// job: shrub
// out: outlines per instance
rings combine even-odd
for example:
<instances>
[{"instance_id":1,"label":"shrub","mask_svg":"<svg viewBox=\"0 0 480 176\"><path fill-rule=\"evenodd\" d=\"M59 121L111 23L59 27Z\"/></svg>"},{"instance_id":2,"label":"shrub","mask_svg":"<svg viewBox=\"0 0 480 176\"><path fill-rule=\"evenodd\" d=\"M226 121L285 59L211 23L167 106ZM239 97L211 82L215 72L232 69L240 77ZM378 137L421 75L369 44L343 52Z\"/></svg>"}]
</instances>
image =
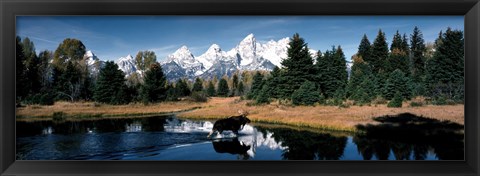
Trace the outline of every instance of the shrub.
<instances>
[{"instance_id":1,"label":"shrub","mask_svg":"<svg viewBox=\"0 0 480 176\"><path fill-rule=\"evenodd\" d=\"M395 93L395 94L393 98L387 105L387 107L402 107L403 98L400 92L399 92Z\"/></svg>"},{"instance_id":2,"label":"shrub","mask_svg":"<svg viewBox=\"0 0 480 176\"><path fill-rule=\"evenodd\" d=\"M54 112L53 115L53 121L64 121L66 118L66 114L63 112Z\"/></svg>"},{"instance_id":3,"label":"shrub","mask_svg":"<svg viewBox=\"0 0 480 176\"><path fill-rule=\"evenodd\" d=\"M197 102L207 102L208 100L207 94L203 92L193 92L189 98L190 101Z\"/></svg>"}]
</instances>

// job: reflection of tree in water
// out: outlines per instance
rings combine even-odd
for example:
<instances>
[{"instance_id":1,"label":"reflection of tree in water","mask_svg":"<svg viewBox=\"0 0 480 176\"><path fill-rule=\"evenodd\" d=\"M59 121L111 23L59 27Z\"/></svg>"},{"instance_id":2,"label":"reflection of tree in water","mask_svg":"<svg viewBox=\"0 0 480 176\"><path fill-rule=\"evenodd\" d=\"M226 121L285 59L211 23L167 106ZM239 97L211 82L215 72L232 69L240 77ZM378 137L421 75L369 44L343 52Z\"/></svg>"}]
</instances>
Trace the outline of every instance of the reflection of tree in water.
<instances>
[{"instance_id":1,"label":"reflection of tree in water","mask_svg":"<svg viewBox=\"0 0 480 176\"><path fill-rule=\"evenodd\" d=\"M291 129L279 128L267 129L257 128L265 134L267 130L268 131L273 132L273 136L277 142L288 148L283 151L282 158L289 160L337 160L341 158L344 152L346 145L347 141L347 137L337 137L330 134L322 133L317 133L306 131L296 131Z\"/></svg>"},{"instance_id":2,"label":"reflection of tree in water","mask_svg":"<svg viewBox=\"0 0 480 176\"><path fill-rule=\"evenodd\" d=\"M448 121L444 121L416 116L410 113L406 113L395 116L384 116L373 119L381 124L375 125L360 125L356 127L361 132L354 136L353 141L357 146L359 151L365 160L370 160L374 155L381 160L387 160L391 150L396 160L409 160L411 159L420 160L425 160L429 150L433 151L440 160L464 160L464 144L463 125Z\"/></svg>"}]
</instances>

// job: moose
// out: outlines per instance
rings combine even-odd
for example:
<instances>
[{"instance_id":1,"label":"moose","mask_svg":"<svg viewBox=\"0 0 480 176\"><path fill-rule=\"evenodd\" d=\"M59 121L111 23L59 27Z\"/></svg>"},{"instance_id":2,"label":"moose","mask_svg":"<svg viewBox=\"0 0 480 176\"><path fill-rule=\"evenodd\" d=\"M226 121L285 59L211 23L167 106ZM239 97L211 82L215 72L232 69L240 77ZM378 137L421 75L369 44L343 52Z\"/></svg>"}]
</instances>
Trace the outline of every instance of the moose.
<instances>
[{"instance_id":1,"label":"moose","mask_svg":"<svg viewBox=\"0 0 480 176\"><path fill-rule=\"evenodd\" d=\"M252 122L247 118L248 112L241 110L237 112L241 114L238 116L233 116L223 119L218 120L215 122L211 132L209 133L207 137L210 137L213 133L218 132L220 135L223 131L230 130L237 135L238 135L238 131L242 129L245 125L246 124Z\"/></svg>"}]
</instances>

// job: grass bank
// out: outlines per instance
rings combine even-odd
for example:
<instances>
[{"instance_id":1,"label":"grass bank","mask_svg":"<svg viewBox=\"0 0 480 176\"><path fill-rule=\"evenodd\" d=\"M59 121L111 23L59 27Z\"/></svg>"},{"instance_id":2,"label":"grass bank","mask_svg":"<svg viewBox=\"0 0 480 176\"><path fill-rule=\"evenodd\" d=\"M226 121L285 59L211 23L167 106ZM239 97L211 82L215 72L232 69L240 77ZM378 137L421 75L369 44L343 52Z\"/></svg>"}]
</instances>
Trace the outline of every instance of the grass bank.
<instances>
[{"instance_id":1,"label":"grass bank","mask_svg":"<svg viewBox=\"0 0 480 176\"><path fill-rule=\"evenodd\" d=\"M325 130L343 131L354 132L356 125L363 124L374 124L378 123L372 118L388 115L395 115L408 112L416 115L441 120L447 120L464 125L464 105L450 105L440 106L428 105L416 107L410 107L409 103L405 102L402 108L389 108L385 105L359 106L351 106L347 108L340 108L336 106L291 106L274 103L268 105L254 106L248 106L248 101L240 101L239 97L220 98L214 97L203 103L197 103L188 101L170 102L146 105L140 104L118 105L108 105L89 102L78 103L62 102L57 102L52 106L42 106L34 105L17 108L17 120L21 121L52 120L54 112L62 112L62 116L65 116L66 120L79 120L97 118L111 118L136 117L158 115L172 113L177 113L177 117L192 119L219 119L238 114L238 110L245 110L250 113L248 117L255 123L283 125L287 125L301 128L307 127Z\"/></svg>"},{"instance_id":2,"label":"grass bank","mask_svg":"<svg viewBox=\"0 0 480 176\"><path fill-rule=\"evenodd\" d=\"M202 108L191 111L180 113L177 116L184 118L214 119L223 118L238 114L237 110L242 109L247 111L251 114L248 117L254 122L268 123L290 125L300 127L307 127L339 131L355 131L355 126L361 124L374 124L379 123L373 120L374 117L389 115L395 115L408 112L416 115L441 120L447 120L464 125L464 105L450 105L440 106L428 105L417 107L409 107L409 103L405 102L402 108L389 108L385 105L359 106L351 106L347 108L340 108L336 106L288 106L275 103L259 106L247 106L247 101L240 101L238 97L231 97L229 98L212 98L206 103L202 105Z\"/></svg>"},{"instance_id":3,"label":"grass bank","mask_svg":"<svg viewBox=\"0 0 480 176\"><path fill-rule=\"evenodd\" d=\"M100 118L109 118L113 117L117 118L128 117L136 117L158 115L182 112L202 107L200 103L186 102L169 102L145 105L138 103L139 104L117 105L112 105L100 104L92 102L57 102L51 106L29 105L25 107L16 108L17 121L52 120L54 113L61 113L68 120L76 120Z\"/></svg>"}]
</instances>

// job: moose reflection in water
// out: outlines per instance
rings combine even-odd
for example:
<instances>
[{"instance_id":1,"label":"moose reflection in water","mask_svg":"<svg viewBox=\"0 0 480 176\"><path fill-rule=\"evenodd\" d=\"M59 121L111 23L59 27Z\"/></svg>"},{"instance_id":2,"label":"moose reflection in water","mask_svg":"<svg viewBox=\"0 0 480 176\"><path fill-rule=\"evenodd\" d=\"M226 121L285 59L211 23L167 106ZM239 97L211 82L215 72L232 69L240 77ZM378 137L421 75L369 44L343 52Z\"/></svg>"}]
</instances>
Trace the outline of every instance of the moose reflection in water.
<instances>
[{"instance_id":1,"label":"moose reflection in water","mask_svg":"<svg viewBox=\"0 0 480 176\"><path fill-rule=\"evenodd\" d=\"M378 159L383 160L387 160L390 154L390 150L392 151L396 160L424 160L429 152L433 152L441 160L464 160L464 126L459 124L448 121L444 121L416 116L409 113L406 113L395 116L384 116L373 119L381 124L375 125L360 125L356 127L362 132L355 135L353 141L357 146L358 150L362 155L365 160L370 160L374 156Z\"/></svg>"},{"instance_id":2,"label":"moose reflection in water","mask_svg":"<svg viewBox=\"0 0 480 176\"><path fill-rule=\"evenodd\" d=\"M464 144L463 125L445 121L440 121L408 114L402 114L397 116L389 116L374 118L379 124L358 125L357 129L358 133L345 133L303 128L296 128L262 123L247 124L236 134L231 131L225 131L210 138L205 137L213 128L214 124L210 121L180 119L173 116L168 116L72 121L55 122L51 121L29 122L17 121L17 160L24 160L178 160L305 160L444 160L464 160Z\"/></svg>"},{"instance_id":3,"label":"moose reflection in water","mask_svg":"<svg viewBox=\"0 0 480 176\"><path fill-rule=\"evenodd\" d=\"M233 138L227 139L216 139L212 141L212 143L214 150L218 153L227 153L235 155L237 155L239 159L246 160L250 158L249 154L247 152L251 149L251 145L247 145L244 143L239 141L237 137Z\"/></svg>"}]
</instances>

